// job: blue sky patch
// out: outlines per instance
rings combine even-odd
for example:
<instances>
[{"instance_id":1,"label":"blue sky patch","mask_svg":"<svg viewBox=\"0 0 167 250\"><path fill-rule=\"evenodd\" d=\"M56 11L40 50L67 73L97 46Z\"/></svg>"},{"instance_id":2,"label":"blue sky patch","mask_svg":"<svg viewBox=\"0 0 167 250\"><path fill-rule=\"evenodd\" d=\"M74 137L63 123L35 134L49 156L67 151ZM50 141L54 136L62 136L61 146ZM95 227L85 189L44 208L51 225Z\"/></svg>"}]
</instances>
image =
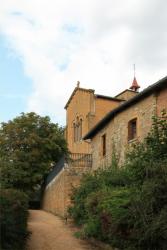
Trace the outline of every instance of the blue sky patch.
<instances>
[{"instance_id":1,"label":"blue sky patch","mask_svg":"<svg viewBox=\"0 0 167 250\"><path fill-rule=\"evenodd\" d=\"M82 31L81 27L78 26L74 24L67 24L63 25L63 28L62 29L67 32L70 33L77 34L82 32Z\"/></svg>"},{"instance_id":2,"label":"blue sky patch","mask_svg":"<svg viewBox=\"0 0 167 250\"><path fill-rule=\"evenodd\" d=\"M60 71L64 71L67 70L68 66L69 63L67 62L65 63L63 63L58 66Z\"/></svg>"},{"instance_id":3,"label":"blue sky patch","mask_svg":"<svg viewBox=\"0 0 167 250\"><path fill-rule=\"evenodd\" d=\"M27 99L30 94L31 94L32 90L32 83L31 79L25 76L23 66L20 60L16 57L10 55L12 54L9 49L5 47L5 41L1 36L0 39L0 122L6 121L25 111L27 107Z\"/></svg>"},{"instance_id":4,"label":"blue sky patch","mask_svg":"<svg viewBox=\"0 0 167 250\"><path fill-rule=\"evenodd\" d=\"M12 15L17 16L22 16L22 13L18 11L15 11L11 13Z\"/></svg>"}]
</instances>

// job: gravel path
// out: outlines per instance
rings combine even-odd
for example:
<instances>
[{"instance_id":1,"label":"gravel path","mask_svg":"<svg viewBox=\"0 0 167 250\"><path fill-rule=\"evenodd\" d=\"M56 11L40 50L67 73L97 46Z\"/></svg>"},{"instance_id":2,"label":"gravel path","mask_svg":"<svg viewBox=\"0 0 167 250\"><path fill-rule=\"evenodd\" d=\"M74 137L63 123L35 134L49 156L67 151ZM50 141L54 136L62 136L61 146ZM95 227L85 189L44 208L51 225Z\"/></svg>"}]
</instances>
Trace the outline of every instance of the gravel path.
<instances>
[{"instance_id":1,"label":"gravel path","mask_svg":"<svg viewBox=\"0 0 167 250\"><path fill-rule=\"evenodd\" d=\"M65 224L63 220L62 220L58 217L44 211L40 210L29 210L30 213L28 225L29 230L32 233L29 240L28 241L28 250L91 250L95 249L93 248L84 241L76 238L74 236L74 230L69 226Z\"/></svg>"}]
</instances>

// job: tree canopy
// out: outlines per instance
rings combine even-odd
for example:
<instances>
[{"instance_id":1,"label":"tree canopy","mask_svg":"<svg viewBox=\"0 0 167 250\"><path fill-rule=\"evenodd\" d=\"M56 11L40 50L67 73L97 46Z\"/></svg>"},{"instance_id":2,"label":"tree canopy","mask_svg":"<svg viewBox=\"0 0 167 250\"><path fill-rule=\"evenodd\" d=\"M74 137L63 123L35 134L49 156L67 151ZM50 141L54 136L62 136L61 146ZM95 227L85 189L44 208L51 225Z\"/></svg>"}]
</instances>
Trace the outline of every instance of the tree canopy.
<instances>
[{"instance_id":1,"label":"tree canopy","mask_svg":"<svg viewBox=\"0 0 167 250\"><path fill-rule=\"evenodd\" d=\"M38 115L33 112L29 113L21 113L21 115L6 123L1 123L0 134L0 163L2 184L6 187L13 187L30 193L34 191L38 185L42 183L43 178L51 169L60 158L62 155L67 153L67 146L66 142L64 138L64 129L57 124L51 123L49 116L42 117Z\"/></svg>"}]
</instances>

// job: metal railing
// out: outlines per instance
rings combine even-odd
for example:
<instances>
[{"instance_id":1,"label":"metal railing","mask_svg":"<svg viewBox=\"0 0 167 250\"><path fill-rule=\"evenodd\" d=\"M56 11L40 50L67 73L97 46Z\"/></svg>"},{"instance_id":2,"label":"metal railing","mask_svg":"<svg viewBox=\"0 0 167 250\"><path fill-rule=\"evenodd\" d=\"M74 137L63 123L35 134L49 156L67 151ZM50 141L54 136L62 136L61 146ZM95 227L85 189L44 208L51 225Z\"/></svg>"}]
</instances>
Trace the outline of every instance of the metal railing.
<instances>
[{"instance_id":1,"label":"metal railing","mask_svg":"<svg viewBox=\"0 0 167 250\"><path fill-rule=\"evenodd\" d=\"M63 156L57 163L53 168L51 172L50 172L46 178L45 182L45 186L47 186L61 171L65 166L67 164L68 167L81 168L91 168L92 166L92 155L90 154L86 154L72 153L67 156Z\"/></svg>"},{"instance_id":2,"label":"metal railing","mask_svg":"<svg viewBox=\"0 0 167 250\"><path fill-rule=\"evenodd\" d=\"M91 167L92 165L92 155L90 154L83 154L75 153L71 153L68 158L67 161L67 162L69 166L78 167Z\"/></svg>"},{"instance_id":3,"label":"metal railing","mask_svg":"<svg viewBox=\"0 0 167 250\"><path fill-rule=\"evenodd\" d=\"M63 168L65 164L65 156L63 156L57 163L53 168L46 178L45 181L45 186L46 186L54 179L57 174L58 176L58 174Z\"/></svg>"}]
</instances>

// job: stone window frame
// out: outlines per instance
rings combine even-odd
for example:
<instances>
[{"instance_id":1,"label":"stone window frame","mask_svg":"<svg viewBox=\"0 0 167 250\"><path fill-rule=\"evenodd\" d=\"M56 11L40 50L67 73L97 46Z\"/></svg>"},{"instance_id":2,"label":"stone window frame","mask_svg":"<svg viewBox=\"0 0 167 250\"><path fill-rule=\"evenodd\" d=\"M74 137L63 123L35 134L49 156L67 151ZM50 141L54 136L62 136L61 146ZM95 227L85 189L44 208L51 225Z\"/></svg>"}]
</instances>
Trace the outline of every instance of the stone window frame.
<instances>
[{"instance_id":1,"label":"stone window frame","mask_svg":"<svg viewBox=\"0 0 167 250\"><path fill-rule=\"evenodd\" d=\"M132 141L137 139L137 132L138 134L137 128L138 120L136 116L135 118L134 118L130 120L129 119L128 126L128 142Z\"/></svg>"}]
</instances>

